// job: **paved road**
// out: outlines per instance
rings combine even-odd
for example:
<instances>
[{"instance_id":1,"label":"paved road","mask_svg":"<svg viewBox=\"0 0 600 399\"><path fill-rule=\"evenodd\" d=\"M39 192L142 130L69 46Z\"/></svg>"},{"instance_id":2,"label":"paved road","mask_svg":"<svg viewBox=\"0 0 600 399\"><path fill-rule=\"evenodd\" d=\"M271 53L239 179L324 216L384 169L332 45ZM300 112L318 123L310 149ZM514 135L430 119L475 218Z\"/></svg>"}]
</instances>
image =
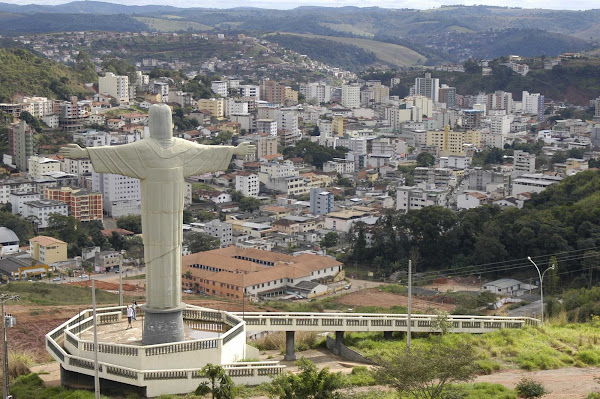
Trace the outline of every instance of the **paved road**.
<instances>
[{"instance_id":1,"label":"paved road","mask_svg":"<svg viewBox=\"0 0 600 399\"><path fill-rule=\"evenodd\" d=\"M527 316L532 317L539 318L541 314L541 301L537 299L537 301L515 309L506 311L508 316L517 317L522 317Z\"/></svg>"}]
</instances>

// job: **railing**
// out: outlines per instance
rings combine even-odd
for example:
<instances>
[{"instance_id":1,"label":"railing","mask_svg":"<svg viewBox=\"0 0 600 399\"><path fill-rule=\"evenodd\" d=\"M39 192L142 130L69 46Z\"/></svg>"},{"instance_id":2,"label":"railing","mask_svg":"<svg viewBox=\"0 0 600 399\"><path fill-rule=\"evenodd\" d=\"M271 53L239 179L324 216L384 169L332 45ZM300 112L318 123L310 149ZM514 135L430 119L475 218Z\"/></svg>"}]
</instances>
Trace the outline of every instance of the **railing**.
<instances>
[{"instance_id":1,"label":"railing","mask_svg":"<svg viewBox=\"0 0 600 399\"><path fill-rule=\"evenodd\" d=\"M202 340L189 341L181 343L173 343L148 346L144 347L146 356L153 356L176 353L212 349L218 348L218 343L219 339L204 339Z\"/></svg>"},{"instance_id":2,"label":"railing","mask_svg":"<svg viewBox=\"0 0 600 399\"><path fill-rule=\"evenodd\" d=\"M245 312L243 316L248 330L255 331L286 331L303 330L326 331L336 330L361 331L392 331L396 330L405 331L408 325L408 318L406 314L367 314L345 313L296 313L274 312L263 313L255 312ZM450 331L455 332L480 333L504 328L517 329L527 326L539 326L539 320L526 317L476 316L448 315L447 319L451 326ZM418 330L425 330L432 331L436 330L436 320L440 317L436 315L426 315L417 314L412 315L411 326ZM240 316L239 312L233 314Z\"/></svg>"}]
</instances>

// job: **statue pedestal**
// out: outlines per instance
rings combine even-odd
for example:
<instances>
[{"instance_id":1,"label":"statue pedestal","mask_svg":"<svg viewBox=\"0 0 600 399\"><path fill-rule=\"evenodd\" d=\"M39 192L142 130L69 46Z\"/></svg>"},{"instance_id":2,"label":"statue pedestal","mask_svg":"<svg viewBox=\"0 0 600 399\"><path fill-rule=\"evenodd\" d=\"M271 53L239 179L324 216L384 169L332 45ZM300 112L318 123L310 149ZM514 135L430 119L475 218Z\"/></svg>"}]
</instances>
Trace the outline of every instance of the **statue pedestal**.
<instances>
[{"instance_id":1,"label":"statue pedestal","mask_svg":"<svg viewBox=\"0 0 600 399\"><path fill-rule=\"evenodd\" d=\"M151 345L185 341L184 330L183 311L187 306L182 302L178 307L169 309L152 309L142 304L141 308L144 312L144 323L142 339L143 345Z\"/></svg>"}]
</instances>

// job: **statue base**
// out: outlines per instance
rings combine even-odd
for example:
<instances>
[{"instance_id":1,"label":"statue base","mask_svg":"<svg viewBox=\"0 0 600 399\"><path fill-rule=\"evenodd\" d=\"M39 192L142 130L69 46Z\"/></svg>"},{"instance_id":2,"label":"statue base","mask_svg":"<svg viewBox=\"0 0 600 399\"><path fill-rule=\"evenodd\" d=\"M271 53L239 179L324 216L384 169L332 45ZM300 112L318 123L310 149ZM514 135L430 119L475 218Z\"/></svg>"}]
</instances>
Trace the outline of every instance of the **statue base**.
<instances>
[{"instance_id":1,"label":"statue base","mask_svg":"<svg viewBox=\"0 0 600 399\"><path fill-rule=\"evenodd\" d=\"M149 345L162 344L183 341L185 341L183 315L183 311L186 306L183 302L178 307L167 309L151 309L144 305L140 306L144 312L144 322L142 338L143 345Z\"/></svg>"}]
</instances>

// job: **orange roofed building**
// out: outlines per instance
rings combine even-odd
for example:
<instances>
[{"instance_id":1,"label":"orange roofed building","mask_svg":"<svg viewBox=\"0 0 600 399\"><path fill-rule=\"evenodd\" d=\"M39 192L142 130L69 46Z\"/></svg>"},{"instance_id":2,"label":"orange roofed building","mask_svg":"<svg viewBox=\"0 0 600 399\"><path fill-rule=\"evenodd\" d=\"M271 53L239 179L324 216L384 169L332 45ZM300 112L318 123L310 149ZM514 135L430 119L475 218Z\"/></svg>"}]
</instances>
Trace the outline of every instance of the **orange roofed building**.
<instances>
[{"instance_id":1,"label":"orange roofed building","mask_svg":"<svg viewBox=\"0 0 600 399\"><path fill-rule=\"evenodd\" d=\"M182 257L182 288L233 299L241 299L244 292L247 297L262 298L283 295L289 291L295 291L294 287L298 284L305 281L321 284L342 280L345 276L342 263L330 257L312 254L303 254L294 256L255 249L245 249L229 246L229 247L187 255Z\"/></svg>"}]
</instances>

